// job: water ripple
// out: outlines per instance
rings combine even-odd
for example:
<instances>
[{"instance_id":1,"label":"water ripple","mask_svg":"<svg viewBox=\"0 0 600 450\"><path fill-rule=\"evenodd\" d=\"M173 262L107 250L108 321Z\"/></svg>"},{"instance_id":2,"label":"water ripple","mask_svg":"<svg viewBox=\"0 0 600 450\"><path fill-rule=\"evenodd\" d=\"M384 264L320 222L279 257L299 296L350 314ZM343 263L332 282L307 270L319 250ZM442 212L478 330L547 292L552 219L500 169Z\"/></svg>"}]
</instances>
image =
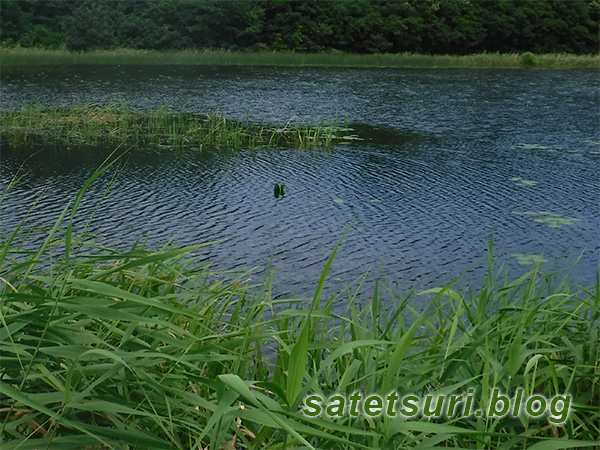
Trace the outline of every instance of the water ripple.
<instances>
[{"instance_id":1,"label":"water ripple","mask_svg":"<svg viewBox=\"0 0 600 450\"><path fill-rule=\"evenodd\" d=\"M583 252L577 271L578 282L592 284L599 264L600 204L598 138L598 80L594 72L568 71L274 69L270 68L122 67L119 73L99 67L48 68L44 78L18 68L3 71L3 108L34 101L65 106L72 102L108 102L123 99L139 110L155 109L167 101L196 113L218 108L225 114L245 120L248 108L253 120L277 122L346 118L364 140L329 151L266 150L252 151L151 151L143 148L133 152L88 231L104 236L105 243L125 248L148 233L151 245L160 246L176 235L179 245L226 240L203 250L203 258L219 269L258 268L252 279L261 281L267 266L276 267L275 296L310 296L328 258L349 223L353 223L331 269L330 290L341 288L371 269L366 287L378 276L405 293L414 285L420 289L461 276L464 282L477 282L485 272L487 241L493 234L496 257L516 274L525 270L517 265L512 253L544 254L544 258L562 260L566 266ZM111 149L83 156L49 149L25 163L22 180L2 203L0 233L14 228L44 191L37 207L26 217L25 226L51 226L78 188ZM3 147L0 156L0 189L4 188L23 161L25 153ZM554 229L530 216L515 215L515 211L548 211L581 220L572 225ZM102 180L82 203L79 230L96 207L109 180ZM286 184L286 197L276 199L273 195L273 184ZM531 180L533 185L521 185L510 178ZM39 242L44 233L33 233L31 242Z\"/></svg>"}]
</instances>

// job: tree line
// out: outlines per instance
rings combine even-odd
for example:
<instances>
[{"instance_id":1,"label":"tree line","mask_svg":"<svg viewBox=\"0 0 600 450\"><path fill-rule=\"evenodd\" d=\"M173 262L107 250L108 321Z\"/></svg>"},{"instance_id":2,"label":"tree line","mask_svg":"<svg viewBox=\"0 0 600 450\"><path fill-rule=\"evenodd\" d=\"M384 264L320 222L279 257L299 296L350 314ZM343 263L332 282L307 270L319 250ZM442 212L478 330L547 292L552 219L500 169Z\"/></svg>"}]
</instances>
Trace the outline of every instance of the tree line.
<instances>
[{"instance_id":1,"label":"tree line","mask_svg":"<svg viewBox=\"0 0 600 450\"><path fill-rule=\"evenodd\" d=\"M409 52L436 54L464 54L480 52L598 53L600 0L352 0L318 1L268 0L255 1L239 0L139 0L120 1L98 0L0 0L0 43L5 46L15 45L80 50L123 48L165 50L218 48L239 51L275 50L304 52L341 51L356 53Z\"/></svg>"}]
</instances>

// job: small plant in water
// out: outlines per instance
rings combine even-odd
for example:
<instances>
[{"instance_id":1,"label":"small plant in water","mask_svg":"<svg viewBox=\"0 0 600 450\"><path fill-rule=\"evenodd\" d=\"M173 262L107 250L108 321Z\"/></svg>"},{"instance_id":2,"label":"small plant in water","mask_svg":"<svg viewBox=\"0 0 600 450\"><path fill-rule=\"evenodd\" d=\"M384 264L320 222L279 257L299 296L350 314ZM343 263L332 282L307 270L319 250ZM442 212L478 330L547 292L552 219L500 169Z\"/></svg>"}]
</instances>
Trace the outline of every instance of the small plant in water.
<instances>
[{"instance_id":1,"label":"small plant in water","mask_svg":"<svg viewBox=\"0 0 600 450\"><path fill-rule=\"evenodd\" d=\"M285 190L284 192L285 185L283 184L280 185L276 183L274 186L274 194L275 198L279 198L281 196L285 196Z\"/></svg>"}]
</instances>

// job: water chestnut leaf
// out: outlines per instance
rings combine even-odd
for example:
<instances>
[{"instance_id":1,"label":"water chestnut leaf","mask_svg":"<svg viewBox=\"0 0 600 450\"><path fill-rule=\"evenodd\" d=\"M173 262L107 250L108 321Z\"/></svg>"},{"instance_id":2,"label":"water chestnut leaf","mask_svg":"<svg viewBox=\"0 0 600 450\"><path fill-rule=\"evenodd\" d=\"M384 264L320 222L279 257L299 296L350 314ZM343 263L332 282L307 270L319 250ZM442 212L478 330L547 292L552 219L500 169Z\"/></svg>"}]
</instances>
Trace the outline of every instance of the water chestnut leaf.
<instances>
[{"instance_id":1,"label":"water chestnut leaf","mask_svg":"<svg viewBox=\"0 0 600 450\"><path fill-rule=\"evenodd\" d=\"M524 254L519 254L517 253L510 255L516 258L518 265L532 265L543 264L549 261L545 259L540 255L530 254L532 255Z\"/></svg>"},{"instance_id":2,"label":"water chestnut leaf","mask_svg":"<svg viewBox=\"0 0 600 450\"><path fill-rule=\"evenodd\" d=\"M567 218L563 217L559 214L551 212L545 211L540 211L536 212L530 211L523 212L517 211L513 211L513 214L524 216L534 217L534 222L539 223L547 224L550 228L560 228L567 225L573 225L577 221L581 221L581 219L572 217Z\"/></svg>"}]
</instances>

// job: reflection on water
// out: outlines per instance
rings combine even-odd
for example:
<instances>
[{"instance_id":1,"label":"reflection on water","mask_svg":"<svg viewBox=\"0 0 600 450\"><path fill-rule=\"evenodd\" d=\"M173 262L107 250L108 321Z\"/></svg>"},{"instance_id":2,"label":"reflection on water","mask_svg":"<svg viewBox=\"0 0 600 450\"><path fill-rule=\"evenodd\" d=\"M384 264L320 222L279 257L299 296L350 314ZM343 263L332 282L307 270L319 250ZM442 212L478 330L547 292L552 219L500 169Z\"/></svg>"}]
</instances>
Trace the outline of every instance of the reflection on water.
<instances>
[{"instance_id":1,"label":"reflection on water","mask_svg":"<svg viewBox=\"0 0 600 450\"><path fill-rule=\"evenodd\" d=\"M464 282L479 281L485 270L487 239L494 234L495 255L516 274L526 270L520 263L539 260L531 254L563 266L583 254L576 273L577 282L592 284L599 262L600 203L598 137L598 80L595 72L561 71L277 69L272 68L128 67L99 67L42 68L43 74L17 68L2 73L2 108L36 100L53 105L124 100L143 111L168 103L199 113L215 109L233 117L267 121L347 119L365 140L328 151L268 150L261 151L135 150L127 154L128 161L99 211L90 231L104 236L106 245L124 246L147 234L156 246L176 235L180 245L226 239L206 249L205 257L221 269L257 268L257 281L269 264L276 268L275 294L310 295L327 260L348 224L353 223L332 267L330 286L337 289L370 269L369 280L383 278L401 291L430 286L466 273ZM2 203L1 229L7 230L16 224L45 189L45 195L26 221L31 226L49 226L82 182L112 149L46 149L24 163L24 178ZM2 147L0 188L5 185L29 153ZM109 178L94 186L83 206L83 215L91 214ZM285 183L285 197L274 198L274 183ZM514 214L515 212L550 212L549 216ZM563 224L556 217L579 219Z\"/></svg>"}]
</instances>

